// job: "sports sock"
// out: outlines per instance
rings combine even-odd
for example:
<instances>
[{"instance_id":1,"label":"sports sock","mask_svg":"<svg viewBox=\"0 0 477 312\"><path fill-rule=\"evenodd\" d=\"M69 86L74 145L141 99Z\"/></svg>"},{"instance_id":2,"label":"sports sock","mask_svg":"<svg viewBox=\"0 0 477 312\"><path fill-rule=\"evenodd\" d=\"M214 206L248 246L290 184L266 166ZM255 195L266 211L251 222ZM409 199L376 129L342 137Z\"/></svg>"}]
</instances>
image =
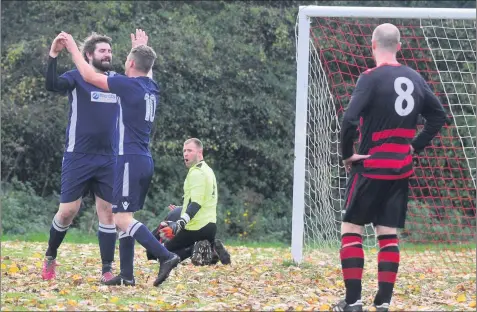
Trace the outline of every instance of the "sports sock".
<instances>
[{"instance_id":1,"label":"sports sock","mask_svg":"<svg viewBox=\"0 0 477 312\"><path fill-rule=\"evenodd\" d=\"M56 259L57 255L57 251L63 240L69 228L69 225L63 225L57 220L57 216L56 214L52 221L52 224L50 230L50 236L49 238L47 252L46 250L45 256L50 258L51 259Z\"/></svg>"},{"instance_id":2,"label":"sports sock","mask_svg":"<svg viewBox=\"0 0 477 312\"><path fill-rule=\"evenodd\" d=\"M167 260L171 257L171 253L162 245L158 241L154 236L147 228L147 227L140 222L133 219L126 232L130 236L134 237L134 239L138 241L142 246L156 257L161 263Z\"/></svg>"},{"instance_id":3,"label":"sports sock","mask_svg":"<svg viewBox=\"0 0 477 312\"><path fill-rule=\"evenodd\" d=\"M362 237L360 234L352 233L346 233L342 235L342 247L340 250L340 255L342 270L346 291L346 297L345 299L347 304L353 304L361 299L362 284L361 283L363 273L364 261L364 252L362 246Z\"/></svg>"},{"instance_id":4,"label":"sports sock","mask_svg":"<svg viewBox=\"0 0 477 312\"><path fill-rule=\"evenodd\" d=\"M120 231L119 234L119 246L120 268L120 273L123 278L127 280L132 280L134 276L134 269L133 265L134 257L134 253L135 239L124 232Z\"/></svg>"},{"instance_id":5,"label":"sports sock","mask_svg":"<svg viewBox=\"0 0 477 312\"><path fill-rule=\"evenodd\" d=\"M102 263L102 274L112 271L112 262L114 261L114 257L116 238L116 227L114 224L110 224L106 225L106 224L99 223L98 230L98 238Z\"/></svg>"},{"instance_id":6,"label":"sports sock","mask_svg":"<svg viewBox=\"0 0 477 312\"><path fill-rule=\"evenodd\" d=\"M400 253L398 245L398 237L395 235L382 235L378 236L380 250L378 254L378 291L374 300L374 305L390 304L399 266L400 258Z\"/></svg>"}]
</instances>

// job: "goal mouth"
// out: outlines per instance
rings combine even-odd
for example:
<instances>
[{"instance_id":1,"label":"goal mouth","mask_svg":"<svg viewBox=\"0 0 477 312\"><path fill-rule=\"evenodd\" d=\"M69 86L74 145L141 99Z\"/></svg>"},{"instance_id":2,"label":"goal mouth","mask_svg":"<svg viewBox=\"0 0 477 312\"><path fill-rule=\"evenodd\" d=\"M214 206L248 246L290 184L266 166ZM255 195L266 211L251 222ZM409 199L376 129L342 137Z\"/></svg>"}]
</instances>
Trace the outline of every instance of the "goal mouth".
<instances>
[{"instance_id":1,"label":"goal mouth","mask_svg":"<svg viewBox=\"0 0 477 312\"><path fill-rule=\"evenodd\" d=\"M392 23L400 29L402 47L397 56L398 62L412 68L421 74L444 105L448 118L448 122L428 147L413 160L415 172L411 178L406 228L399 234L402 244L424 252L433 252L431 257L422 257L421 261L435 261L438 257L455 266L459 264L475 271L476 197L476 34L476 9L381 8L300 6L297 42L297 97L295 141L295 155L292 254L295 261L303 261L303 251L327 248L340 248L340 227L346 182L348 177L342 165L339 150L340 124L359 75L366 70L375 66L370 46L372 33L375 27L382 23ZM365 226L364 245L368 249L377 247L375 231L372 226ZM422 119L417 130L421 130L426 120Z\"/></svg>"}]
</instances>

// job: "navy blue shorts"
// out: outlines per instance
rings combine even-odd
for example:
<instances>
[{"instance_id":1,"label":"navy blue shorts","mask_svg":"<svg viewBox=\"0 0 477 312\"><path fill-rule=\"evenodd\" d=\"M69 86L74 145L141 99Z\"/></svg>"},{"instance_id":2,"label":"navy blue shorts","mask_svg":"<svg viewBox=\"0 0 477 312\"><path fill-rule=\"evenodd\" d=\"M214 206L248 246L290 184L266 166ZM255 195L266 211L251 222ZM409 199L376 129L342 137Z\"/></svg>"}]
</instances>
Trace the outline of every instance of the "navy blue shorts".
<instances>
[{"instance_id":1,"label":"navy blue shorts","mask_svg":"<svg viewBox=\"0 0 477 312\"><path fill-rule=\"evenodd\" d=\"M113 198L112 194L116 162L116 155L102 155L88 154L69 152L65 152L63 157L61 179L61 192L60 203L67 203L73 202L87 195L92 192L101 199L111 203Z\"/></svg>"},{"instance_id":2,"label":"navy blue shorts","mask_svg":"<svg viewBox=\"0 0 477 312\"><path fill-rule=\"evenodd\" d=\"M117 162L113 193L113 213L124 212L135 212L141 210L143 207L146 197L152 178L154 170L154 165L153 160L151 157L139 155L119 155Z\"/></svg>"}]
</instances>

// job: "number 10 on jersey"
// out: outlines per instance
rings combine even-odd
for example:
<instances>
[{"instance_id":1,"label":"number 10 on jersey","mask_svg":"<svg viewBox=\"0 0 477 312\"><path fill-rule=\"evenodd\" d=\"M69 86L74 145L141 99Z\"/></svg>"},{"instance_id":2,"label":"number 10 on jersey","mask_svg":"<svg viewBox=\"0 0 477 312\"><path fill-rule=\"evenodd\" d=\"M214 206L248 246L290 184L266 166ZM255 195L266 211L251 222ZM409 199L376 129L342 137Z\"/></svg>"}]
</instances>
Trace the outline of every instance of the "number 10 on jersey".
<instances>
[{"instance_id":1,"label":"number 10 on jersey","mask_svg":"<svg viewBox=\"0 0 477 312\"><path fill-rule=\"evenodd\" d=\"M156 97L152 94L146 93L144 98L146 103L146 109L145 120L151 122L155 121L154 120L156 107Z\"/></svg>"}]
</instances>

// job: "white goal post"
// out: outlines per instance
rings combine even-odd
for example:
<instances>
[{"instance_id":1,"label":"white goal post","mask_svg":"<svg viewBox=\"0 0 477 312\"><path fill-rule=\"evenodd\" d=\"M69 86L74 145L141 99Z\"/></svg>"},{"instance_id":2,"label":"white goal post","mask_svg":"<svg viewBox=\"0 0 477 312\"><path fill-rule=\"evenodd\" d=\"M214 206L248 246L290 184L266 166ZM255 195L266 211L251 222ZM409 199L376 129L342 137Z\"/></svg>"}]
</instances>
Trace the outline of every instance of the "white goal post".
<instances>
[{"instance_id":1,"label":"white goal post","mask_svg":"<svg viewBox=\"0 0 477 312\"><path fill-rule=\"evenodd\" d=\"M310 34L312 18L345 18L351 21L357 19L367 19L434 20L476 20L476 9L424 8L385 7L299 6L297 25L298 31L296 49L297 55L296 108L294 157L293 205L291 250L293 262L300 263L304 260L304 241L306 233L305 215L307 191L307 155L310 145L308 136L310 124L310 101L315 101L317 110L333 103L334 97L328 86L328 82L321 82L313 87L310 82L312 71L324 67L318 57L312 60L313 40ZM331 172L333 165L340 168L341 164L336 162L336 158L340 160L338 136L334 133L333 140L324 143L319 141L314 148L320 155L314 156L314 175L326 177L314 187L318 189L318 195L313 195L321 200L313 205L322 205L322 210L333 209L332 197L330 189L334 179L344 180L342 176L334 176ZM324 122L315 126L319 135L326 136L330 134L339 130L338 119ZM333 219L332 230L336 232L336 225L339 221L337 217L332 214L321 217ZM470 147L465 157L475 163L475 151L470 155L471 151ZM475 102L475 91L465 91L469 98ZM309 94L310 90L321 95L311 99ZM475 53L475 46L460 51ZM318 225L319 231L327 231L323 225ZM309 64L313 61L317 63L314 70ZM475 164L469 166L473 171L475 175ZM332 119L336 118L330 114L325 118ZM476 29L464 28L475 33ZM338 234L333 234L334 238L336 240ZM464 143L464 153L467 151ZM337 199L342 203L342 197ZM334 156L329 155L333 150ZM416 23L418 29L420 23ZM471 61L475 64L475 58ZM475 148L475 142L471 147ZM461 136L457 128L457 133ZM319 238L325 240L328 238Z\"/></svg>"}]
</instances>

